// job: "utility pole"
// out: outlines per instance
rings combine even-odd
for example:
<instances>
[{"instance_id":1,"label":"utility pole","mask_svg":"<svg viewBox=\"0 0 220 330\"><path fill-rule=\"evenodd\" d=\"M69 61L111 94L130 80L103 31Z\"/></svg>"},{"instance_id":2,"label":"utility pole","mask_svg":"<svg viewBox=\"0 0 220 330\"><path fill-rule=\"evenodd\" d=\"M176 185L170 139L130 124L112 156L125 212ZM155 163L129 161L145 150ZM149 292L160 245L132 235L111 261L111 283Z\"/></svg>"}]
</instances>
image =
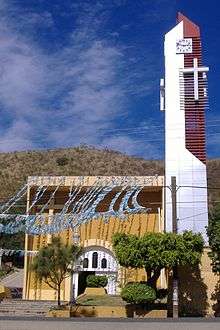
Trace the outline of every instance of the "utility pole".
<instances>
[{"instance_id":1,"label":"utility pole","mask_svg":"<svg viewBox=\"0 0 220 330\"><path fill-rule=\"evenodd\" d=\"M171 178L171 189L172 205L172 225L173 233L177 233L177 201L176 192L177 194L176 178L177 177L173 176Z\"/></svg>"},{"instance_id":2,"label":"utility pole","mask_svg":"<svg viewBox=\"0 0 220 330\"><path fill-rule=\"evenodd\" d=\"M177 193L176 178L177 177L173 176L171 178L171 186L172 206L172 225L173 233L177 234ZM179 300L178 297L178 271L177 266L174 266L173 269L173 298L172 296L173 304L173 318L178 318Z\"/></svg>"},{"instance_id":3,"label":"utility pole","mask_svg":"<svg viewBox=\"0 0 220 330\"><path fill-rule=\"evenodd\" d=\"M75 295L75 284L73 280L74 272L78 272L76 263L77 261L74 255L73 254L73 259L71 263L70 276L70 293L69 304L72 305L76 304ZM78 229L76 229L72 231L72 244L78 246L80 245L80 237L78 231Z\"/></svg>"}]
</instances>

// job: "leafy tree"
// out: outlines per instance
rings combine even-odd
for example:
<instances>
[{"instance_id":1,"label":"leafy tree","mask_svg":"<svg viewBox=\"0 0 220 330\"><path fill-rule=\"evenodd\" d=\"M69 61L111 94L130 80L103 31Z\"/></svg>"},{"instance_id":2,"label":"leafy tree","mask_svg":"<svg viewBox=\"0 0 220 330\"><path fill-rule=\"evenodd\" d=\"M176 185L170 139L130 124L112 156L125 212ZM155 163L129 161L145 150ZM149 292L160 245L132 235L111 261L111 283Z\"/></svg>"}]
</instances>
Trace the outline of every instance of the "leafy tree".
<instances>
[{"instance_id":1,"label":"leafy tree","mask_svg":"<svg viewBox=\"0 0 220 330\"><path fill-rule=\"evenodd\" d=\"M138 304L146 303L149 302L153 302L156 298L156 294L155 290L151 287L145 284L136 282L137 283L129 283L122 289L121 294L122 299L129 303Z\"/></svg>"},{"instance_id":2,"label":"leafy tree","mask_svg":"<svg viewBox=\"0 0 220 330\"><path fill-rule=\"evenodd\" d=\"M25 236L24 232L19 232L15 234L11 234L1 233L0 236L0 248L5 249L19 250L23 250L25 245Z\"/></svg>"},{"instance_id":3,"label":"leafy tree","mask_svg":"<svg viewBox=\"0 0 220 330\"><path fill-rule=\"evenodd\" d=\"M13 234L8 234L3 232L1 233L0 234L0 248L5 249L19 250L23 250L25 246L25 236L24 232L20 232ZM24 207L15 207L17 206L10 208L10 212L13 214L25 214L26 211ZM9 220L1 219L0 218L0 223L4 225L6 225L8 221ZM23 203L25 206L25 201L21 201L20 203Z\"/></svg>"},{"instance_id":4,"label":"leafy tree","mask_svg":"<svg viewBox=\"0 0 220 330\"><path fill-rule=\"evenodd\" d=\"M61 285L64 279L69 275L70 271L70 264L76 259L80 252L80 247L74 245L70 246L63 245L60 239L56 237L52 239L52 243L47 246L40 249L38 255L34 258L33 263L31 266L31 269L36 275L39 280L43 280L48 286L57 291L58 306L60 306L60 297Z\"/></svg>"},{"instance_id":5,"label":"leafy tree","mask_svg":"<svg viewBox=\"0 0 220 330\"><path fill-rule=\"evenodd\" d=\"M107 277L105 276L89 275L88 275L86 279L86 284L87 282L88 287L105 287L107 285L108 281Z\"/></svg>"},{"instance_id":6,"label":"leafy tree","mask_svg":"<svg viewBox=\"0 0 220 330\"><path fill-rule=\"evenodd\" d=\"M209 224L207 229L207 233L209 238L209 243L211 250L209 254L210 257L212 261L212 264L213 272L217 274L220 274L220 205L216 206L218 207L215 207L209 219Z\"/></svg>"},{"instance_id":7,"label":"leafy tree","mask_svg":"<svg viewBox=\"0 0 220 330\"><path fill-rule=\"evenodd\" d=\"M201 234L194 234L191 232L184 232L183 234L165 233L146 233L142 238L134 235L129 235L122 233L118 233L113 236L113 248L120 265L125 267L140 268L145 268L147 275L147 284L156 289L156 283L163 268L172 269L177 266L194 265L199 263L203 249L203 239Z\"/></svg>"}]
</instances>

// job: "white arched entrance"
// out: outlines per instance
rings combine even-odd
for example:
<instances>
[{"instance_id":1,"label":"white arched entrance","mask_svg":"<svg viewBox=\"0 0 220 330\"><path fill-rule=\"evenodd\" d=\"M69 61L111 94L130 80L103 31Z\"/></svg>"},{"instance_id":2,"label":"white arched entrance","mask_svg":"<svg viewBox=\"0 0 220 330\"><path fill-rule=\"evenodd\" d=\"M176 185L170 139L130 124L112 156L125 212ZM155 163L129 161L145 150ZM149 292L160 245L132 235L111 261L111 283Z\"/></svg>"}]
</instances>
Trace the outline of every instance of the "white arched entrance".
<instances>
[{"instance_id":1,"label":"white arched entrance","mask_svg":"<svg viewBox=\"0 0 220 330\"><path fill-rule=\"evenodd\" d=\"M73 290L75 298L84 291L86 284L86 278L89 274L100 275L106 275L108 279L108 283L106 287L107 293L112 295L116 294L117 284L117 279L118 267L117 262L112 252L104 247L98 246L92 246L85 248L79 258L78 258L73 276Z\"/></svg>"}]
</instances>

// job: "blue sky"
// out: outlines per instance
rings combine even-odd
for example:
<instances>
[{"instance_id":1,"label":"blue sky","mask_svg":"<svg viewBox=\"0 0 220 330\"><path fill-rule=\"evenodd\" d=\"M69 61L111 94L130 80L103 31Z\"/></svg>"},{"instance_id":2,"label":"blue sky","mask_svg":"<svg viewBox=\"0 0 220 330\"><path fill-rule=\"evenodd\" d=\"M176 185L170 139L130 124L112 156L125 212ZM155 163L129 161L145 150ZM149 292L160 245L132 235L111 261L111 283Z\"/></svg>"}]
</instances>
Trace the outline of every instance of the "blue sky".
<instances>
[{"instance_id":1,"label":"blue sky","mask_svg":"<svg viewBox=\"0 0 220 330\"><path fill-rule=\"evenodd\" d=\"M204 50L204 64L210 66L209 85L210 110L207 111L207 146L209 158L220 157L220 114L219 110L220 98L219 88L220 70L219 62L220 42L219 2L215 0L206 1L168 0L64 0L0 0L0 152L19 150L65 147L75 146L83 143L104 148L109 148L149 159L164 159L164 114L159 112L159 80L163 75L164 70L163 53L163 38L165 33L175 25L177 11L181 11L201 27Z\"/></svg>"}]
</instances>

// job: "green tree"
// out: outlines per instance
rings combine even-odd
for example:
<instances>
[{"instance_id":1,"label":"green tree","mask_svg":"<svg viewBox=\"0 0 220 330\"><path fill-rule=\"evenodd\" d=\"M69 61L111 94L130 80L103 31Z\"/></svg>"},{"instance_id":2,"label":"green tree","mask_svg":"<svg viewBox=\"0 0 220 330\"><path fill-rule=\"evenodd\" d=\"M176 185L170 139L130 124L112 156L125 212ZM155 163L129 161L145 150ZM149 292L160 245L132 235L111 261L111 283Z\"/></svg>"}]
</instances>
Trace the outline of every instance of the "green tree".
<instances>
[{"instance_id":1,"label":"green tree","mask_svg":"<svg viewBox=\"0 0 220 330\"><path fill-rule=\"evenodd\" d=\"M36 276L39 280L43 280L48 286L57 291L58 306L60 306L60 297L61 285L63 281L69 274L71 270L70 265L78 256L81 250L77 245L68 246L64 245L58 237L52 239L52 243L47 246L40 249L36 257L35 257L31 266L31 271L35 272Z\"/></svg>"},{"instance_id":2,"label":"green tree","mask_svg":"<svg viewBox=\"0 0 220 330\"><path fill-rule=\"evenodd\" d=\"M122 299L129 303L136 304L141 304L149 302L153 302L156 298L156 294L155 290L151 287L143 283L139 283L138 282L134 283L129 283L122 289L121 294Z\"/></svg>"},{"instance_id":3,"label":"green tree","mask_svg":"<svg viewBox=\"0 0 220 330\"><path fill-rule=\"evenodd\" d=\"M9 234L1 233L0 236L0 248L5 249L19 250L23 250L24 249L25 241L25 236L24 232L19 232L15 234Z\"/></svg>"},{"instance_id":4,"label":"green tree","mask_svg":"<svg viewBox=\"0 0 220 330\"><path fill-rule=\"evenodd\" d=\"M177 266L194 265L199 263L203 249L203 239L201 234L194 234L191 232L184 232L183 234L165 233L147 233L142 237L118 233L113 236L113 248L120 265L125 267L140 268L144 268L147 274L147 284L156 289L156 283L163 268L172 269Z\"/></svg>"},{"instance_id":5,"label":"green tree","mask_svg":"<svg viewBox=\"0 0 220 330\"><path fill-rule=\"evenodd\" d=\"M108 280L107 276L88 275L86 279L86 284L87 282L88 287L105 287L107 285L108 281Z\"/></svg>"},{"instance_id":6,"label":"green tree","mask_svg":"<svg viewBox=\"0 0 220 330\"><path fill-rule=\"evenodd\" d=\"M0 248L5 249L19 250L23 250L25 246L25 236L24 232L20 231L20 232L14 234L10 234L4 233L5 232L0 233ZM15 206L10 209L11 214L25 214L26 211L24 206L18 207L19 206ZM2 219L0 219L0 224L6 225L8 222L8 220ZM21 201L20 203L24 205L25 205L25 201Z\"/></svg>"},{"instance_id":7,"label":"green tree","mask_svg":"<svg viewBox=\"0 0 220 330\"><path fill-rule=\"evenodd\" d=\"M210 257L212 261L212 268L214 273L219 274L220 274L220 204L213 209L212 213L209 218L209 222L207 230L207 234L209 238L209 243L211 250L209 254Z\"/></svg>"}]
</instances>

